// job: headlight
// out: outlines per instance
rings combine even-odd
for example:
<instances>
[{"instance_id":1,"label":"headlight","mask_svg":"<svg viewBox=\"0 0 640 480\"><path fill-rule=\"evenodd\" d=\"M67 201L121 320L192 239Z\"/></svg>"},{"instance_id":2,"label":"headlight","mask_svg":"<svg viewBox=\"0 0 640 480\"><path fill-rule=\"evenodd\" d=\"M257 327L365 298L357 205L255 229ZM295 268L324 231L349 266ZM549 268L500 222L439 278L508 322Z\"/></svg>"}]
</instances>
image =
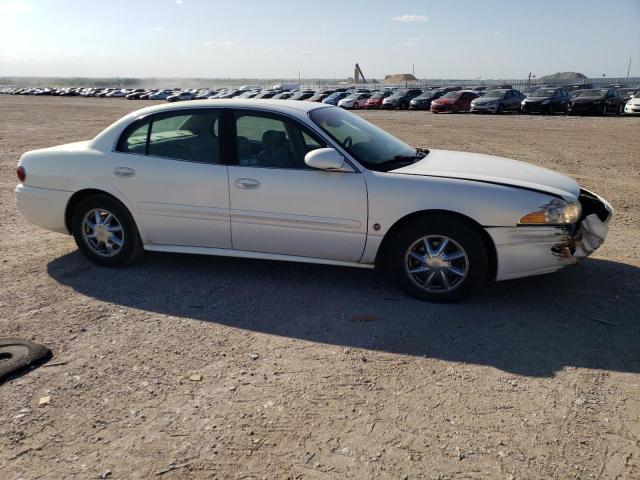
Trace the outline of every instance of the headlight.
<instances>
[{"instance_id":1,"label":"headlight","mask_svg":"<svg viewBox=\"0 0 640 480\"><path fill-rule=\"evenodd\" d=\"M578 221L581 215L581 206L579 202L567 203L558 199L554 199L545 205L539 210L528 214L521 218L519 223L523 225L563 225L572 224Z\"/></svg>"}]
</instances>

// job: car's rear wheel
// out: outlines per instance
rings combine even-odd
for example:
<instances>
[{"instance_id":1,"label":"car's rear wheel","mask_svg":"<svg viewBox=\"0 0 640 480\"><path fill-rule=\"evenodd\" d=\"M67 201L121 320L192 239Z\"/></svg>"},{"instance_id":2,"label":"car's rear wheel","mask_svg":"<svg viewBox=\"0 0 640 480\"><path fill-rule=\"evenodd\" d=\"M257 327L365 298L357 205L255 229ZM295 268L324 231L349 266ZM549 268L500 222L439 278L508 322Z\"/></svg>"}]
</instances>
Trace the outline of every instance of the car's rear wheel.
<instances>
[{"instance_id":1,"label":"car's rear wheel","mask_svg":"<svg viewBox=\"0 0 640 480\"><path fill-rule=\"evenodd\" d=\"M99 265L107 267L115 267L124 265L133 261L139 257L142 252L142 245L138 231L132 217L124 206L116 200L106 195L99 194L85 198L75 207L72 217L72 232L77 245L81 252L90 260Z\"/></svg>"},{"instance_id":2,"label":"car's rear wheel","mask_svg":"<svg viewBox=\"0 0 640 480\"><path fill-rule=\"evenodd\" d=\"M353 109L359 109L360 107L358 103L356 102L354 102L352 106Z\"/></svg>"},{"instance_id":3,"label":"car's rear wheel","mask_svg":"<svg viewBox=\"0 0 640 480\"><path fill-rule=\"evenodd\" d=\"M483 240L473 227L455 218L435 217L422 219L411 223L404 227L392 242L389 253L390 269L397 284L408 294L418 299L436 302L457 302L474 293L480 288L486 279L488 268L487 252Z\"/></svg>"}]
</instances>

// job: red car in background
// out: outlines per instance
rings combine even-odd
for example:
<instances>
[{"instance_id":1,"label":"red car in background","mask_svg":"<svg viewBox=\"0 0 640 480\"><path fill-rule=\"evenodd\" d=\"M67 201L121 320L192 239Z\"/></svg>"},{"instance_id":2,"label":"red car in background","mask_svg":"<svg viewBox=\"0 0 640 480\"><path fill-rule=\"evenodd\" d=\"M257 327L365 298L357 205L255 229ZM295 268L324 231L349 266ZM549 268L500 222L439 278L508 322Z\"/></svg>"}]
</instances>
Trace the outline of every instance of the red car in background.
<instances>
[{"instance_id":1,"label":"red car in background","mask_svg":"<svg viewBox=\"0 0 640 480\"><path fill-rule=\"evenodd\" d=\"M374 92L371 96L367 101L364 107L366 109L380 109L382 104L383 99L391 95L393 92L388 90L382 91Z\"/></svg>"},{"instance_id":2,"label":"red car in background","mask_svg":"<svg viewBox=\"0 0 640 480\"><path fill-rule=\"evenodd\" d=\"M454 113L470 111L472 101L479 96L477 92L465 90L461 90L459 91L452 91L437 99L432 101L430 109L432 113L450 112Z\"/></svg>"}]
</instances>

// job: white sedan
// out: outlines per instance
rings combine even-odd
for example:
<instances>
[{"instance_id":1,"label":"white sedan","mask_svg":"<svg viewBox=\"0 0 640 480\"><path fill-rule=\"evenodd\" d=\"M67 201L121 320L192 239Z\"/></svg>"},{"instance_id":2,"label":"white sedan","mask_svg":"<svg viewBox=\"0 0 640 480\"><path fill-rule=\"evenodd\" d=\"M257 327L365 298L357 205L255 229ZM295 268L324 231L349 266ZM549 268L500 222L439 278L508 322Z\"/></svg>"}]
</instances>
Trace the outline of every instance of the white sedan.
<instances>
[{"instance_id":1,"label":"white sedan","mask_svg":"<svg viewBox=\"0 0 640 480\"><path fill-rule=\"evenodd\" d=\"M640 115L640 90L633 97L629 99L624 108L624 113L628 115Z\"/></svg>"},{"instance_id":2,"label":"white sedan","mask_svg":"<svg viewBox=\"0 0 640 480\"><path fill-rule=\"evenodd\" d=\"M339 101L337 105L339 107L347 109L356 109L365 108L367 100L371 97L371 93L354 93Z\"/></svg>"},{"instance_id":3,"label":"white sedan","mask_svg":"<svg viewBox=\"0 0 640 480\"><path fill-rule=\"evenodd\" d=\"M555 271L593 252L604 240L613 209L598 195L580 189L574 180L552 171L521 162L485 155L413 148L355 115L336 107L308 102L236 99L160 105L133 112L107 128L94 139L25 153L18 164L17 206L28 221L51 230L72 235L85 257L102 266L122 266L136 259L143 250L295 261L370 268L378 266L388 271L405 292L430 301L457 301L477 290L487 278L503 280Z\"/></svg>"}]
</instances>

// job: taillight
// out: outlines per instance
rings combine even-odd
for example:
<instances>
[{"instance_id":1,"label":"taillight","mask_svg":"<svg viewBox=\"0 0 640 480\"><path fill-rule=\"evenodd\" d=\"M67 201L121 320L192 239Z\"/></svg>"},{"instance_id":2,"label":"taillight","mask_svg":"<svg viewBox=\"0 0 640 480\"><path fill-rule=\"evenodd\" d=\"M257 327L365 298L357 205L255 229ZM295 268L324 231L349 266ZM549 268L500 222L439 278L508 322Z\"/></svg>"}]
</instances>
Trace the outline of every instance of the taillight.
<instances>
[{"instance_id":1,"label":"taillight","mask_svg":"<svg viewBox=\"0 0 640 480\"><path fill-rule=\"evenodd\" d=\"M26 172L25 168L21 165L19 165L16 170L17 176L20 182L24 182L26 178Z\"/></svg>"}]
</instances>

